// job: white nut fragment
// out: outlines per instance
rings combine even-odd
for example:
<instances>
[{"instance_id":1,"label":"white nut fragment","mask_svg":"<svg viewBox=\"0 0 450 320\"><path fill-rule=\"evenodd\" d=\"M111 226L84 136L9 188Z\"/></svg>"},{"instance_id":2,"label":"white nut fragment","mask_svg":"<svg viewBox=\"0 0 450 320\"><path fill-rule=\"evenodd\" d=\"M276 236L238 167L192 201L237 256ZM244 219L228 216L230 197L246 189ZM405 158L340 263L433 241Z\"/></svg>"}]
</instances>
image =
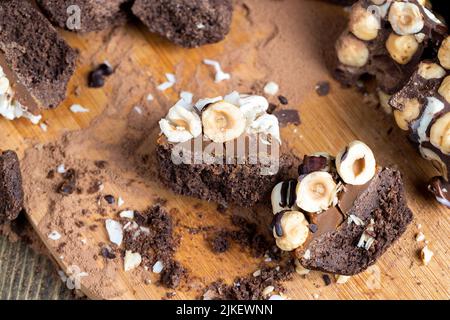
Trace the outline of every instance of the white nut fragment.
<instances>
[{"instance_id":1,"label":"white nut fragment","mask_svg":"<svg viewBox=\"0 0 450 320\"><path fill-rule=\"evenodd\" d=\"M392 95L390 95L381 90L377 90L380 106L382 107L383 111L387 114L391 114L392 112L392 108L389 103L390 98L391 100Z\"/></svg>"},{"instance_id":2,"label":"white nut fragment","mask_svg":"<svg viewBox=\"0 0 450 320\"><path fill-rule=\"evenodd\" d=\"M309 174L302 178L300 182L298 183L296 192L297 196L297 206L308 212L315 213L327 210L332 204L337 194L337 185L330 173L326 172L317 171Z\"/></svg>"},{"instance_id":3,"label":"white nut fragment","mask_svg":"<svg viewBox=\"0 0 450 320\"><path fill-rule=\"evenodd\" d=\"M450 76L446 76L448 77L445 77L438 90L438 92L449 104L450 102Z\"/></svg>"},{"instance_id":4,"label":"white nut fragment","mask_svg":"<svg viewBox=\"0 0 450 320\"><path fill-rule=\"evenodd\" d=\"M353 7L350 16L349 28L352 33L358 38L362 40L368 41L372 40L376 38L378 34L378 30L380 29L380 20L373 14L368 10L359 5Z\"/></svg>"},{"instance_id":5,"label":"white nut fragment","mask_svg":"<svg viewBox=\"0 0 450 320\"><path fill-rule=\"evenodd\" d=\"M394 117L397 124L401 129L407 131L411 122L419 117L421 109L421 105L417 98L411 99L406 99L402 102L404 107L403 110L394 110Z\"/></svg>"},{"instance_id":6,"label":"white nut fragment","mask_svg":"<svg viewBox=\"0 0 450 320\"><path fill-rule=\"evenodd\" d=\"M439 79L444 77L446 73L444 69L439 65L435 63L427 62L421 62L419 65L418 70L418 74L423 78L428 80L433 79Z\"/></svg>"},{"instance_id":7,"label":"white nut fragment","mask_svg":"<svg viewBox=\"0 0 450 320\"><path fill-rule=\"evenodd\" d=\"M388 38L386 42L386 48L393 60L400 64L407 64L412 58L419 48L419 44L416 39L413 35L396 35L395 33L391 33Z\"/></svg>"},{"instance_id":8,"label":"white nut fragment","mask_svg":"<svg viewBox=\"0 0 450 320\"><path fill-rule=\"evenodd\" d=\"M450 69L450 36L447 36L447 37L442 43L440 48L438 52L438 58L440 63L444 68L449 69Z\"/></svg>"},{"instance_id":9,"label":"white nut fragment","mask_svg":"<svg viewBox=\"0 0 450 320\"><path fill-rule=\"evenodd\" d=\"M450 111L436 120L431 127L430 132L430 141L433 145L441 150L446 155L450 154Z\"/></svg>"},{"instance_id":10,"label":"white nut fragment","mask_svg":"<svg viewBox=\"0 0 450 320\"><path fill-rule=\"evenodd\" d=\"M269 114L264 114L253 121L253 122L247 131L252 134L262 134L266 136L269 136L280 144L281 144L281 139L280 135L279 122L277 117L273 115ZM266 144L271 144L268 140Z\"/></svg>"},{"instance_id":11,"label":"white nut fragment","mask_svg":"<svg viewBox=\"0 0 450 320\"><path fill-rule=\"evenodd\" d=\"M284 251L291 251L299 247L306 242L309 232L308 223L303 213L298 211L290 211L283 214L280 222L283 233L281 237L278 236L274 226L273 234L276 240L276 243L279 248Z\"/></svg>"},{"instance_id":12,"label":"white nut fragment","mask_svg":"<svg viewBox=\"0 0 450 320\"><path fill-rule=\"evenodd\" d=\"M244 133L246 122L240 109L234 105L224 101L221 101L208 106L206 110L202 112L202 119L205 135L215 142L220 143L236 139Z\"/></svg>"},{"instance_id":13,"label":"white nut fragment","mask_svg":"<svg viewBox=\"0 0 450 320\"><path fill-rule=\"evenodd\" d=\"M376 5L381 5L385 3L387 1L385 0L371 0L372 3Z\"/></svg>"},{"instance_id":14,"label":"white nut fragment","mask_svg":"<svg viewBox=\"0 0 450 320\"><path fill-rule=\"evenodd\" d=\"M123 232L121 223L117 221L111 219L107 219L105 222L106 229L108 233L109 238L111 242L119 246L121 245L123 238Z\"/></svg>"},{"instance_id":15,"label":"white nut fragment","mask_svg":"<svg viewBox=\"0 0 450 320\"><path fill-rule=\"evenodd\" d=\"M124 261L124 268L125 272L131 271L132 270L136 268L141 264L142 260L142 258L140 254L138 253L134 253L132 252L133 251L127 250L125 254Z\"/></svg>"},{"instance_id":16,"label":"white nut fragment","mask_svg":"<svg viewBox=\"0 0 450 320\"><path fill-rule=\"evenodd\" d=\"M308 274L309 274L310 270L303 267L298 259L295 259L295 270L297 274L304 276Z\"/></svg>"},{"instance_id":17,"label":"white nut fragment","mask_svg":"<svg viewBox=\"0 0 450 320\"><path fill-rule=\"evenodd\" d=\"M371 149L363 142L357 140L352 142L337 155L336 160L336 166L338 173L345 183L353 185L363 185L372 179L376 172L376 163L374 155Z\"/></svg>"},{"instance_id":18,"label":"white nut fragment","mask_svg":"<svg viewBox=\"0 0 450 320\"><path fill-rule=\"evenodd\" d=\"M336 50L339 61L343 64L351 67L355 67L359 68L364 66L368 62L369 56L369 50L366 44L362 41L350 35L341 36L336 45Z\"/></svg>"},{"instance_id":19,"label":"white nut fragment","mask_svg":"<svg viewBox=\"0 0 450 320\"><path fill-rule=\"evenodd\" d=\"M434 97L428 97L425 109L422 113L417 128L417 134L419 138L419 143L430 140L429 139L427 132L431 123L434 119L436 115L440 113L445 107L444 103L440 100Z\"/></svg>"},{"instance_id":20,"label":"white nut fragment","mask_svg":"<svg viewBox=\"0 0 450 320\"><path fill-rule=\"evenodd\" d=\"M420 254L422 261L424 265L428 265L431 261L431 260L434 255L433 251L432 251L427 247L429 246L425 246L421 251Z\"/></svg>"},{"instance_id":21,"label":"white nut fragment","mask_svg":"<svg viewBox=\"0 0 450 320\"><path fill-rule=\"evenodd\" d=\"M399 35L409 35L414 34L419 32L423 29L424 25L424 20L420 10L418 6L412 3L404 2L395 2L391 5L389 13L388 18L393 30Z\"/></svg>"},{"instance_id":22,"label":"white nut fragment","mask_svg":"<svg viewBox=\"0 0 450 320\"><path fill-rule=\"evenodd\" d=\"M159 121L160 127L163 133L167 138L169 142L175 143L184 142L197 137L202 134L202 127L200 118L194 111L190 111L178 103L169 110L166 118Z\"/></svg>"},{"instance_id":23,"label":"white nut fragment","mask_svg":"<svg viewBox=\"0 0 450 320\"><path fill-rule=\"evenodd\" d=\"M351 277L352 276L339 275L335 275L337 285L338 284L345 284Z\"/></svg>"},{"instance_id":24,"label":"white nut fragment","mask_svg":"<svg viewBox=\"0 0 450 320\"><path fill-rule=\"evenodd\" d=\"M273 95L273 96L277 94L279 90L279 85L276 83L272 81L269 81L265 86L263 90L265 91L263 92L269 95Z\"/></svg>"}]
</instances>

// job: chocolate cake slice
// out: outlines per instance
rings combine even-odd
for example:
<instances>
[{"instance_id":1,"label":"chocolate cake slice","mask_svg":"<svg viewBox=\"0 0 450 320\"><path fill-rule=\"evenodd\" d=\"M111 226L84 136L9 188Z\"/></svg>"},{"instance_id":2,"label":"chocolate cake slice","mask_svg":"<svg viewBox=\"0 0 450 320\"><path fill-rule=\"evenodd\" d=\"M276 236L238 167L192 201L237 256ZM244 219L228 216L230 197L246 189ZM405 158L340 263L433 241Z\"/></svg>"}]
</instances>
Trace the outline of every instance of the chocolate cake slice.
<instances>
[{"instance_id":1,"label":"chocolate cake slice","mask_svg":"<svg viewBox=\"0 0 450 320\"><path fill-rule=\"evenodd\" d=\"M304 268L342 275L352 275L362 272L375 262L404 232L412 219L412 213L407 206L401 176L398 170L378 167L373 154L369 147L360 141L354 141L339 153L336 159L325 153L320 153L305 157L303 164L299 167L299 180L290 180L277 184L272 193L272 206L274 214L273 231L277 246L284 251L291 251Z\"/></svg>"},{"instance_id":2,"label":"chocolate cake slice","mask_svg":"<svg viewBox=\"0 0 450 320\"><path fill-rule=\"evenodd\" d=\"M156 151L161 181L172 190L180 194L197 197L197 198L218 203L223 206L233 203L242 206L251 206L267 197L273 187L280 178L287 175L288 171L294 167L296 159L280 154L280 141L278 120L275 116L267 114L268 102L264 97L243 95L234 92L227 96L199 100L195 105L181 100L170 109L166 117L160 121L162 133L158 139Z\"/></svg>"},{"instance_id":3,"label":"chocolate cake slice","mask_svg":"<svg viewBox=\"0 0 450 320\"><path fill-rule=\"evenodd\" d=\"M12 220L16 219L23 207L23 199L24 197L22 187L22 181L19 162L18 158L15 152L11 151L5 151L0 154L0 222L4 221L5 219Z\"/></svg>"},{"instance_id":4,"label":"chocolate cake slice","mask_svg":"<svg viewBox=\"0 0 450 320\"><path fill-rule=\"evenodd\" d=\"M73 31L86 32L99 31L107 28L111 26L116 26L125 24L128 17L128 13L132 3L132 0L35 0L45 14L54 25Z\"/></svg>"},{"instance_id":5,"label":"chocolate cake slice","mask_svg":"<svg viewBox=\"0 0 450 320\"><path fill-rule=\"evenodd\" d=\"M27 117L34 122L38 122L39 118L32 115L37 114L40 108L56 108L66 96L66 90L68 82L75 68L76 51L69 47L47 20L29 1L10 0L0 1L0 114L11 120L23 116Z\"/></svg>"},{"instance_id":6,"label":"chocolate cake slice","mask_svg":"<svg viewBox=\"0 0 450 320\"><path fill-rule=\"evenodd\" d=\"M150 31L156 33L181 46L191 48L221 41L229 33L233 10L231 0L136 0L132 8L132 12L145 24Z\"/></svg>"}]
</instances>

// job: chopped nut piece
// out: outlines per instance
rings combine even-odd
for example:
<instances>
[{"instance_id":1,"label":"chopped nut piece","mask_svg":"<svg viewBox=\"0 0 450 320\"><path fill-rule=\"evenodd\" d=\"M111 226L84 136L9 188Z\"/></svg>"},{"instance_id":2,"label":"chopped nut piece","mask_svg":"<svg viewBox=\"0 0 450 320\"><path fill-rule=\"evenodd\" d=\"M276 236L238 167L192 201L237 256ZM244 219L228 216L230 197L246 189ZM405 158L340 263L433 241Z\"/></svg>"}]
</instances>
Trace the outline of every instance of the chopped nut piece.
<instances>
[{"instance_id":1,"label":"chopped nut piece","mask_svg":"<svg viewBox=\"0 0 450 320\"><path fill-rule=\"evenodd\" d=\"M428 265L431 261L432 258L434 254L428 247L429 246L425 246L421 251L421 258L424 265Z\"/></svg>"},{"instance_id":2,"label":"chopped nut piece","mask_svg":"<svg viewBox=\"0 0 450 320\"><path fill-rule=\"evenodd\" d=\"M364 8L360 5L355 5L352 9L350 17L350 21L349 26L351 32L357 37L362 40L368 41L372 40L376 38L378 34L378 30L380 29L380 22L378 18L368 10Z\"/></svg>"},{"instance_id":3,"label":"chopped nut piece","mask_svg":"<svg viewBox=\"0 0 450 320\"><path fill-rule=\"evenodd\" d=\"M213 141L217 143L222 143L236 139L244 133L246 121L242 112L239 108L234 105L224 101L220 101L209 106L202 113L202 119L205 135Z\"/></svg>"},{"instance_id":4,"label":"chopped nut piece","mask_svg":"<svg viewBox=\"0 0 450 320\"><path fill-rule=\"evenodd\" d=\"M403 102L404 108L403 110L394 110L394 117L399 128L406 131L409 130L409 125L411 122L419 117L421 109L421 105L417 98L413 98L415 99L408 99Z\"/></svg>"},{"instance_id":5,"label":"chopped nut piece","mask_svg":"<svg viewBox=\"0 0 450 320\"><path fill-rule=\"evenodd\" d=\"M425 235L421 232L419 232L416 236L416 240L417 242L421 242L425 240Z\"/></svg>"},{"instance_id":6,"label":"chopped nut piece","mask_svg":"<svg viewBox=\"0 0 450 320\"><path fill-rule=\"evenodd\" d=\"M388 19L394 31L399 35L409 35L414 34L419 32L423 29L424 25L424 20L422 16L421 12L418 6L412 3L404 2L394 2L390 8Z\"/></svg>"},{"instance_id":7,"label":"chopped nut piece","mask_svg":"<svg viewBox=\"0 0 450 320\"><path fill-rule=\"evenodd\" d=\"M450 76L446 76L448 77L445 77L438 90L438 92L449 104L450 102Z\"/></svg>"},{"instance_id":8,"label":"chopped nut piece","mask_svg":"<svg viewBox=\"0 0 450 320\"><path fill-rule=\"evenodd\" d=\"M438 56L440 64L445 68L448 69L450 69L450 36L447 36L447 37L442 43L440 48L438 52Z\"/></svg>"},{"instance_id":9,"label":"chopped nut piece","mask_svg":"<svg viewBox=\"0 0 450 320\"><path fill-rule=\"evenodd\" d=\"M305 218L304 214L298 211L291 211L283 214L280 222L283 232L282 236L278 236L275 226L273 232L277 246L282 250L287 251L291 251L301 246L306 240L308 236L309 232L308 223Z\"/></svg>"},{"instance_id":10,"label":"chopped nut piece","mask_svg":"<svg viewBox=\"0 0 450 320\"><path fill-rule=\"evenodd\" d=\"M437 119L432 125L430 131L430 141L433 145L441 150L445 154L450 154L450 111Z\"/></svg>"},{"instance_id":11,"label":"chopped nut piece","mask_svg":"<svg viewBox=\"0 0 450 320\"><path fill-rule=\"evenodd\" d=\"M418 74L422 77L428 80L433 79L439 79L444 77L446 73L444 69L442 67L435 63L425 62L421 62L419 65L418 70Z\"/></svg>"},{"instance_id":12,"label":"chopped nut piece","mask_svg":"<svg viewBox=\"0 0 450 320\"><path fill-rule=\"evenodd\" d=\"M352 276L339 275L335 275L337 285L338 284L345 284L351 277Z\"/></svg>"}]
</instances>

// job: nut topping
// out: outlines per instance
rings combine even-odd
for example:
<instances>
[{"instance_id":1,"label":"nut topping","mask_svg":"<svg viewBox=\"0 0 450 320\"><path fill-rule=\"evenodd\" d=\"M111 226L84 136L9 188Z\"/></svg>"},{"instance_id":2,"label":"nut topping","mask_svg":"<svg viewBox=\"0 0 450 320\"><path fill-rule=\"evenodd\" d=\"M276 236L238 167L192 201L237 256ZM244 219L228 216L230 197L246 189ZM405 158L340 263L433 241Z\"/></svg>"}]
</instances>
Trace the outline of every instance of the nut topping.
<instances>
[{"instance_id":1,"label":"nut topping","mask_svg":"<svg viewBox=\"0 0 450 320\"><path fill-rule=\"evenodd\" d=\"M336 184L331 174L327 172L316 171L304 176L297 185L297 205L302 209L308 212L317 213L328 209L332 204L337 195L338 189Z\"/></svg>"},{"instance_id":2,"label":"nut topping","mask_svg":"<svg viewBox=\"0 0 450 320\"><path fill-rule=\"evenodd\" d=\"M450 111L436 120L431 127L430 134L430 141L433 145L441 150L444 154L449 155L450 153Z\"/></svg>"},{"instance_id":3,"label":"nut topping","mask_svg":"<svg viewBox=\"0 0 450 320\"><path fill-rule=\"evenodd\" d=\"M240 109L234 105L224 101L220 101L208 106L202 113L202 120L205 134L213 141L217 143L222 143L236 139L244 133L246 123L243 115Z\"/></svg>"},{"instance_id":4,"label":"nut topping","mask_svg":"<svg viewBox=\"0 0 450 320\"><path fill-rule=\"evenodd\" d=\"M351 12L349 27L351 32L358 38L362 40L368 41L372 40L376 38L378 34L378 30L380 29L380 22L378 18L368 10L363 8L363 7L359 5L354 7Z\"/></svg>"},{"instance_id":5,"label":"nut topping","mask_svg":"<svg viewBox=\"0 0 450 320\"><path fill-rule=\"evenodd\" d=\"M431 150L427 148L420 146L419 149L421 154L423 158L432 162L433 166L439 171L442 176L447 177L448 173L447 166L437 154Z\"/></svg>"},{"instance_id":6,"label":"nut topping","mask_svg":"<svg viewBox=\"0 0 450 320\"><path fill-rule=\"evenodd\" d=\"M390 8L388 19L391 25L393 30L399 35L411 35L419 32L423 29L424 25L424 20L422 16L421 12L418 6L412 3L406 2L394 2Z\"/></svg>"},{"instance_id":7,"label":"nut topping","mask_svg":"<svg viewBox=\"0 0 450 320\"><path fill-rule=\"evenodd\" d=\"M298 211L291 211L284 213L280 221L281 228L283 231L282 236L278 236L274 226L273 234L276 240L276 243L279 248L284 251L290 251L294 250L302 245L306 242L309 232L308 224L303 213Z\"/></svg>"},{"instance_id":8,"label":"nut topping","mask_svg":"<svg viewBox=\"0 0 450 320\"><path fill-rule=\"evenodd\" d=\"M450 103L450 76L447 76L443 81L440 86L438 90L438 93L448 102L446 103Z\"/></svg>"},{"instance_id":9,"label":"nut topping","mask_svg":"<svg viewBox=\"0 0 450 320\"><path fill-rule=\"evenodd\" d=\"M276 185L272 191L271 196L271 201L274 215L285 210L289 210L295 208L296 198L296 190L297 180L289 180L287 181L281 182Z\"/></svg>"},{"instance_id":10,"label":"nut topping","mask_svg":"<svg viewBox=\"0 0 450 320\"><path fill-rule=\"evenodd\" d=\"M444 69L442 67L435 63L427 62L421 62L419 65L418 70L418 74L425 79L429 80L432 79L439 79L444 77L446 73Z\"/></svg>"},{"instance_id":11,"label":"nut topping","mask_svg":"<svg viewBox=\"0 0 450 320\"><path fill-rule=\"evenodd\" d=\"M416 39L413 35L403 35L399 36L394 33L391 33L388 38L386 42L386 48L391 56L397 63L402 64L407 64L412 58L418 49L419 45Z\"/></svg>"},{"instance_id":12,"label":"nut topping","mask_svg":"<svg viewBox=\"0 0 450 320\"><path fill-rule=\"evenodd\" d=\"M442 43L440 48L438 52L438 56L440 64L445 68L448 69L450 69L450 36L447 36L447 37Z\"/></svg>"},{"instance_id":13,"label":"nut topping","mask_svg":"<svg viewBox=\"0 0 450 320\"><path fill-rule=\"evenodd\" d=\"M339 61L344 64L351 67L362 67L368 62L369 56L369 50L364 42L350 35L345 35L340 38L336 44L336 48Z\"/></svg>"},{"instance_id":14,"label":"nut topping","mask_svg":"<svg viewBox=\"0 0 450 320\"><path fill-rule=\"evenodd\" d=\"M360 141L352 141L345 149L340 152L336 158L336 167L339 174L345 183L353 185L363 185L372 179L376 172L376 162L372 150L367 145Z\"/></svg>"},{"instance_id":15,"label":"nut topping","mask_svg":"<svg viewBox=\"0 0 450 320\"><path fill-rule=\"evenodd\" d=\"M194 112L186 109L186 108L180 105L175 105L170 109L166 118L160 120L159 124L162 131L166 136L169 142L175 143L184 142L189 140L198 136L202 133L202 129L200 117Z\"/></svg>"},{"instance_id":16,"label":"nut topping","mask_svg":"<svg viewBox=\"0 0 450 320\"><path fill-rule=\"evenodd\" d=\"M404 105L403 110L394 110L394 117L397 124L401 129L407 131L411 122L419 117L421 109L421 105L417 98L412 99L404 99L403 105Z\"/></svg>"}]
</instances>

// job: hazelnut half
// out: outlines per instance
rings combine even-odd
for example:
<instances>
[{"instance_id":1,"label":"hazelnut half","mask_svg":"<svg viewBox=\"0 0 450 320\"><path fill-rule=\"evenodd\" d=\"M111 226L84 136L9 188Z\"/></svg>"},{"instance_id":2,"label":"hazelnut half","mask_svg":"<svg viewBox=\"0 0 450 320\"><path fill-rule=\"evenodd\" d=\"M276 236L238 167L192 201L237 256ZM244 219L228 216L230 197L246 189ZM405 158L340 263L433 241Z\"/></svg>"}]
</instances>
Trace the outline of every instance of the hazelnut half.
<instances>
[{"instance_id":1,"label":"hazelnut half","mask_svg":"<svg viewBox=\"0 0 450 320\"><path fill-rule=\"evenodd\" d=\"M369 181L375 176L376 170L376 163L374 155L372 151L365 143L356 140L352 142L337 155L336 160L336 167L339 175L345 183L353 185L363 185Z\"/></svg>"},{"instance_id":2,"label":"hazelnut half","mask_svg":"<svg viewBox=\"0 0 450 320\"><path fill-rule=\"evenodd\" d=\"M282 231L282 236L278 235L274 226L273 234L276 240L276 243L279 248L284 251L290 251L294 250L302 245L306 242L309 232L308 223L303 213L299 211L289 211L284 213L280 221Z\"/></svg>"},{"instance_id":3,"label":"hazelnut half","mask_svg":"<svg viewBox=\"0 0 450 320\"><path fill-rule=\"evenodd\" d=\"M368 10L364 8L360 5L355 5L352 9L350 16L349 28L352 33L358 38L362 40L368 41L372 40L376 38L378 34L378 30L380 29L380 22L378 18Z\"/></svg>"},{"instance_id":4,"label":"hazelnut half","mask_svg":"<svg viewBox=\"0 0 450 320\"><path fill-rule=\"evenodd\" d=\"M187 109L180 105L174 105L169 111L165 119L161 119L159 123L161 130L167 138L169 142L176 143L184 142L201 135L202 131L202 127L200 117L194 112Z\"/></svg>"},{"instance_id":5,"label":"hazelnut half","mask_svg":"<svg viewBox=\"0 0 450 320\"><path fill-rule=\"evenodd\" d=\"M386 48L391 56L397 63L402 64L407 64L412 58L418 49L419 48L419 44L416 39L413 35L403 35L399 36L394 33L391 33L388 38L386 42Z\"/></svg>"},{"instance_id":6,"label":"hazelnut half","mask_svg":"<svg viewBox=\"0 0 450 320\"><path fill-rule=\"evenodd\" d=\"M336 197L338 191L338 187L331 174L327 172L315 171L303 177L298 183L296 192L297 196L297 200L296 202L298 207L308 212L314 213L326 210L331 206Z\"/></svg>"},{"instance_id":7,"label":"hazelnut half","mask_svg":"<svg viewBox=\"0 0 450 320\"><path fill-rule=\"evenodd\" d=\"M388 19L391 25L393 30L399 35L411 35L419 32L423 29L424 25L424 20L421 12L418 6L412 3L406 2L402 2L399 1L392 3L389 12Z\"/></svg>"},{"instance_id":8,"label":"hazelnut half","mask_svg":"<svg viewBox=\"0 0 450 320\"><path fill-rule=\"evenodd\" d=\"M343 64L348 66L355 67L359 68L364 66L368 62L369 56L369 51L367 45L362 41L358 39L351 35L348 34L340 37L336 45L336 50L339 61Z\"/></svg>"},{"instance_id":9,"label":"hazelnut half","mask_svg":"<svg viewBox=\"0 0 450 320\"><path fill-rule=\"evenodd\" d=\"M404 106L403 110L394 110L394 117L397 124L401 129L407 131L411 122L419 117L421 109L421 105L417 98L411 99L404 99L403 104Z\"/></svg>"},{"instance_id":10,"label":"hazelnut half","mask_svg":"<svg viewBox=\"0 0 450 320\"><path fill-rule=\"evenodd\" d=\"M213 141L217 143L222 143L236 139L244 133L246 122L242 112L238 107L230 103L224 101L220 101L210 105L202 113L202 121L205 135Z\"/></svg>"}]
</instances>

